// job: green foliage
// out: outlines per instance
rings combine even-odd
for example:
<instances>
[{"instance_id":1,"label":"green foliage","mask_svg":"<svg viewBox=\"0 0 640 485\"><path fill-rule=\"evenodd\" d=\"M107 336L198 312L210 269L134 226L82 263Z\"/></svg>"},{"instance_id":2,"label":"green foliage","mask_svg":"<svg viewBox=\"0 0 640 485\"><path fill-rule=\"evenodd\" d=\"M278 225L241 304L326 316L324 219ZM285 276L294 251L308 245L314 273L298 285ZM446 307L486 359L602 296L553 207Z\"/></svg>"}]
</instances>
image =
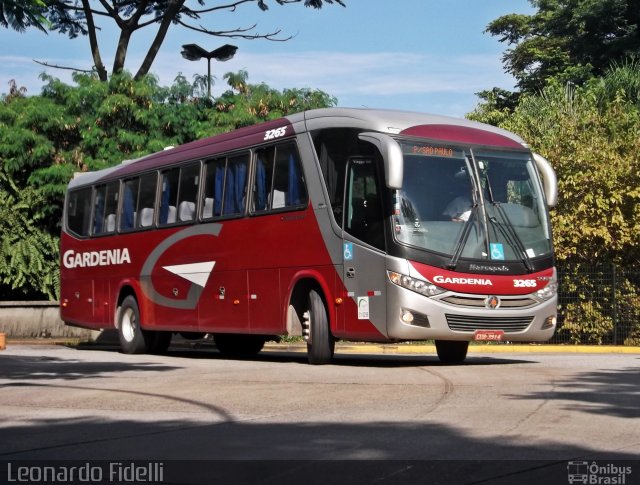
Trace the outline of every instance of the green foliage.
<instances>
[{"instance_id":1,"label":"green foliage","mask_svg":"<svg viewBox=\"0 0 640 485\"><path fill-rule=\"evenodd\" d=\"M31 207L39 205L42 201L33 188L19 190L9 175L0 170L0 233L2 237L0 241L0 285L11 290L2 293L32 297L41 294L53 300L59 292L59 240L41 227L41 217L31 212Z\"/></svg>"},{"instance_id":2,"label":"green foliage","mask_svg":"<svg viewBox=\"0 0 640 485\"><path fill-rule=\"evenodd\" d=\"M214 102L193 96L198 90L179 74L171 87L159 86L156 78L150 75L136 81L127 72L114 76L106 83L99 80L96 75L74 74L74 87L49 76L41 76L45 83L41 96L25 97L14 83L14 89L0 101L0 190L0 241L2 256L0 263L0 293L7 295L6 289L32 296L39 294L52 298L57 294L58 249L57 242L66 187L75 172L99 169L176 145L306 109L336 105L336 99L321 91L306 89L287 89L282 92L263 85L248 84L248 73L242 72L227 74L230 89Z\"/></svg>"},{"instance_id":3,"label":"green foliage","mask_svg":"<svg viewBox=\"0 0 640 485\"><path fill-rule=\"evenodd\" d=\"M19 32L23 32L29 27L35 27L46 33L45 27L49 25L44 15L45 11L45 2L42 0L0 0L0 26L7 28L11 28Z\"/></svg>"}]
</instances>

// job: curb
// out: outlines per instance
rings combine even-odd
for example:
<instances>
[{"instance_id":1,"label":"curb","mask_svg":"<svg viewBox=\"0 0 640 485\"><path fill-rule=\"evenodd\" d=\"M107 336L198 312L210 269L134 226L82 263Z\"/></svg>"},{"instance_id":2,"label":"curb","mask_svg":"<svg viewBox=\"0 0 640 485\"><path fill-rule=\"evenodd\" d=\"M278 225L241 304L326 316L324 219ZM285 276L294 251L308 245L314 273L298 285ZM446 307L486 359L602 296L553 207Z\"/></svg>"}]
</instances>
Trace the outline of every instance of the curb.
<instances>
[{"instance_id":1,"label":"curb","mask_svg":"<svg viewBox=\"0 0 640 485\"><path fill-rule=\"evenodd\" d=\"M634 346L602 346L574 345L506 344L488 345L484 344L476 345L472 343L469 347L468 353L566 353L599 354L611 353L620 354L640 354L640 347ZM369 343L361 344L337 343L336 348L336 353L369 354L392 354L396 355L409 354L436 354L435 344L381 344ZM264 350L275 351L306 352L306 344L266 344Z\"/></svg>"},{"instance_id":2,"label":"curb","mask_svg":"<svg viewBox=\"0 0 640 485\"><path fill-rule=\"evenodd\" d=\"M475 345L472 341L467 353L540 353L619 354L640 354L640 346L586 345L546 344L481 344ZM397 355L436 354L435 345L419 343L386 344L372 343L345 343L337 342L336 347L336 353L353 354L382 354ZM75 338L32 338L18 339L6 338L6 346L19 345L56 345L81 346L85 348L118 348L118 341L94 342L89 342L85 339ZM267 343L263 350L270 352L293 352L306 353L307 349L305 343ZM216 349L213 344L198 342L181 341L172 343L172 347L206 348Z\"/></svg>"}]
</instances>

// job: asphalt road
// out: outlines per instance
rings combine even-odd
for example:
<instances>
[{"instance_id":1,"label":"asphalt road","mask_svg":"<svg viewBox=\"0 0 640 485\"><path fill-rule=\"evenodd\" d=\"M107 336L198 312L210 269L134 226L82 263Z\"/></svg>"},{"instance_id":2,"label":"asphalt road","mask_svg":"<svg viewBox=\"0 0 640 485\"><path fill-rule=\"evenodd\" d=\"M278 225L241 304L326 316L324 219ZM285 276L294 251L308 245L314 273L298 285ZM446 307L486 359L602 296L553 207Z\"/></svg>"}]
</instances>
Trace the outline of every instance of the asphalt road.
<instances>
[{"instance_id":1,"label":"asphalt road","mask_svg":"<svg viewBox=\"0 0 640 485\"><path fill-rule=\"evenodd\" d=\"M464 365L442 366L434 355L392 355L338 352L334 366L309 366L303 353L271 349L250 360L228 360L212 349L172 348L167 356L125 355L109 349L92 347L76 348L47 345L10 345L0 353L0 461L5 467L26 460L133 461L142 463L175 460L223 460L168 466L158 483L287 483L292 482L327 483L327 473L335 474L350 483L567 483L567 465L580 461L604 466L627 459L634 473L625 473L625 484L640 483L640 354L564 353L472 353ZM600 476L619 471L610 467L600 469ZM177 480L175 466L185 469ZM224 460L258 460L242 462Z\"/></svg>"}]
</instances>

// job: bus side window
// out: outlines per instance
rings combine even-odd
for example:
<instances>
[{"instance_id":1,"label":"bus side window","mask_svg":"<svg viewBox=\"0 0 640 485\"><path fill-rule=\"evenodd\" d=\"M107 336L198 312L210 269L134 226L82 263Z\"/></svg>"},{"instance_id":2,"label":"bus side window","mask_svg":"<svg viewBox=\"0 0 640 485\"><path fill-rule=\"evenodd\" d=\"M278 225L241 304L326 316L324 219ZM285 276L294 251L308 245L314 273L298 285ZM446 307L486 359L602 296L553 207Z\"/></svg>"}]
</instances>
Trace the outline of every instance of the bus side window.
<instances>
[{"instance_id":1,"label":"bus side window","mask_svg":"<svg viewBox=\"0 0 640 485\"><path fill-rule=\"evenodd\" d=\"M96 193L94 205L95 206L94 213L93 234L97 235L114 232L118 200L119 182L112 182L105 185L96 187Z\"/></svg>"},{"instance_id":2,"label":"bus side window","mask_svg":"<svg viewBox=\"0 0 640 485\"><path fill-rule=\"evenodd\" d=\"M273 182L273 195L272 208L299 206L308 202L307 192L299 159L295 144L286 144L277 146Z\"/></svg>"},{"instance_id":3,"label":"bus side window","mask_svg":"<svg viewBox=\"0 0 640 485\"><path fill-rule=\"evenodd\" d=\"M246 189L249 156L248 152L243 154L234 156L228 158L224 182L224 191L222 213L224 215L240 214L244 212Z\"/></svg>"},{"instance_id":4,"label":"bus side window","mask_svg":"<svg viewBox=\"0 0 640 485\"><path fill-rule=\"evenodd\" d=\"M354 159L349 162L347 177L347 194L345 212L345 230L353 236L379 249L384 250L384 233L380 186L374 161L370 159Z\"/></svg>"},{"instance_id":5,"label":"bus side window","mask_svg":"<svg viewBox=\"0 0 640 485\"><path fill-rule=\"evenodd\" d=\"M200 169L200 162L187 165L180 168L180 177L178 193L177 215L180 222L194 221L196 213L196 203L199 183Z\"/></svg>"},{"instance_id":6,"label":"bus side window","mask_svg":"<svg viewBox=\"0 0 640 485\"><path fill-rule=\"evenodd\" d=\"M140 181L138 197L136 224L136 228L144 228L153 226L154 224L156 190L157 186L157 173L154 172L140 176Z\"/></svg>"},{"instance_id":7,"label":"bus side window","mask_svg":"<svg viewBox=\"0 0 640 485\"><path fill-rule=\"evenodd\" d=\"M256 152L256 167L253 191L253 212L259 212L274 209L307 205L308 201L308 196L303 174L295 144L288 143L261 149Z\"/></svg>"},{"instance_id":8,"label":"bus side window","mask_svg":"<svg viewBox=\"0 0 640 485\"><path fill-rule=\"evenodd\" d=\"M104 232L105 212L105 207L106 185L96 186L95 191L94 209L93 218L93 226L92 235L98 235Z\"/></svg>"},{"instance_id":9,"label":"bus side window","mask_svg":"<svg viewBox=\"0 0 640 485\"><path fill-rule=\"evenodd\" d=\"M159 215L159 225L172 224L176 222L178 189L179 179L179 168L172 168L161 173L161 189Z\"/></svg>"},{"instance_id":10,"label":"bus side window","mask_svg":"<svg viewBox=\"0 0 640 485\"><path fill-rule=\"evenodd\" d=\"M135 227L136 219L136 211L138 195L139 179L138 177L124 181L123 187L123 199L120 217L120 231L127 231L131 230Z\"/></svg>"},{"instance_id":11,"label":"bus side window","mask_svg":"<svg viewBox=\"0 0 640 485\"><path fill-rule=\"evenodd\" d=\"M256 167L253 194L253 211L257 212L264 211L269 209L272 198L271 190L272 186L275 147L271 146L256 151Z\"/></svg>"},{"instance_id":12,"label":"bus side window","mask_svg":"<svg viewBox=\"0 0 640 485\"><path fill-rule=\"evenodd\" d=\"M224 175L226 162L226 158L208 160L205 164L205 175L203 195L204 199L202 206L202 218L206 219L214 217L218 217L221 215L222 201L222 197L224 185Z\"/></svg>"},{"instance_id":13,"label":"bus side window","mask_svg":"<svg viewBox=\"0 0 640 485\"><path fill-rule=\"evenodd\" d=\"M88 236L91 224L92 200L92 188L87 188L69 193L68 199L67 216L67 226L74 234L81 236Z\"/></svg>"},{"instance_id":14,"label":"bus side window","mask_svg":"<svg viewBox=\"0 0 640 485\"><path fill-rule=\"evenodd\" d=\"M111 233L115 231L116 227L116 215L118 207L119 193L119 182L115 181L107 184L107 188L105 212L104 232Z\"/></svg>"}]
</instances>

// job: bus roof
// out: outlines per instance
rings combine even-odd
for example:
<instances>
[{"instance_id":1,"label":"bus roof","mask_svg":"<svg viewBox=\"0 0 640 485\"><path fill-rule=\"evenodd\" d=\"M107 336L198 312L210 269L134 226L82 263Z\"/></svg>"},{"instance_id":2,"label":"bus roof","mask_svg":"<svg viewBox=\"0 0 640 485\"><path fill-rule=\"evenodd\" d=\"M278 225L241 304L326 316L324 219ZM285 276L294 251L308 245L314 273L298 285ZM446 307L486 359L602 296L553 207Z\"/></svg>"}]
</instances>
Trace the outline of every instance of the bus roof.
<instances>
[{"instance_id":1,"label":"bus roof","mask_svg":"<svg viewBox=\"0 0 640 485\"><path fill-rule=\"evenodd\" d=\"M205 138L144 156L134 160L127 160L116 166L93 172L88 172L73 179L69 184L70 188L94 183L100 180L121 177L185 160L202 158L248 147L264 142L267 131L286 126L292 126L294 130L286 135L319 129L336 127L360 129L397 135L402 134L441 139L450 137L452 141L466 141L470 143L478 143L477 130L481 130L483 144L527 148L525 142L515 134L499 128L461 118L405 111L358 108L326 108L301 112L277 119L238 129L227 133Z\"/></svg>"}]
</instances>

